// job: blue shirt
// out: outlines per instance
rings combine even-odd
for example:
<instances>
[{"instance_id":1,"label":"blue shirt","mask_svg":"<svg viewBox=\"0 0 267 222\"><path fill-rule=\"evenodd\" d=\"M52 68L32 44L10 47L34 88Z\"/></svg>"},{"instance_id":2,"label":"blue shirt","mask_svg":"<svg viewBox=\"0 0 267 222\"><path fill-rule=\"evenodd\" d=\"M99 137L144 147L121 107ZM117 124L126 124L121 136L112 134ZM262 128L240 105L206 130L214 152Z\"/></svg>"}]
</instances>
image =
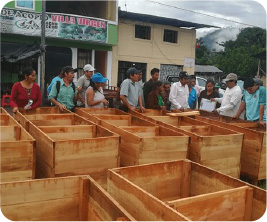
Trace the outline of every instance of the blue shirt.
<instances>
[{"instance_id":1,"label":"blue shirt","mask_svg":"<svg viewBox=\"0 0 267 222\"><path fill-rule=\"evenodd\" d=\"M190 108L193 109L194 109L194 105L198 98L197 95L196 91L192 86L191 88L191 92L189 94L188 103Z\"/></svg>"},{"instance_id":2,"label":"blue shirt","mask_svg":"<svg viewBox=\"0 0 267 222\"><path fill-rule=\"evenodd\" d=\"M138 99L140 95L141 97L141 90L140 86L138 82L132 82L132 80L130 79L126 79L121 83L120 95L124 95L125 96L127 100L130 105L136 108L138 105Z\"/></svg>"},{"instance_id":3,"label":"blue shirt","mask_svg":"<svg viewBox=\"0 0 267 222\"><path fill-rule=\"evenodd\" d=\"M266 88L262 86L259 86L259 89L252 94L248 93L245 89L244 91L244 95L242 101L246 103L246 114L247 120L252 121L260 120L259 119L259 107L260 105L264 105L264 110L263 121L266 121Z\"/></svg>"},{"instance_id":4,"label":"blue shirt","mask_svg":"<svg viewBox=\"0 0 267 222\"><path fill-rule=\"evenodd\" d=\"M47 89L48 94L49 94L51 90L53 85L54 85L54 83L61 80L62 79L58 76L57 76L53 78L50 84Z\"/></svg>"}]
</instances>

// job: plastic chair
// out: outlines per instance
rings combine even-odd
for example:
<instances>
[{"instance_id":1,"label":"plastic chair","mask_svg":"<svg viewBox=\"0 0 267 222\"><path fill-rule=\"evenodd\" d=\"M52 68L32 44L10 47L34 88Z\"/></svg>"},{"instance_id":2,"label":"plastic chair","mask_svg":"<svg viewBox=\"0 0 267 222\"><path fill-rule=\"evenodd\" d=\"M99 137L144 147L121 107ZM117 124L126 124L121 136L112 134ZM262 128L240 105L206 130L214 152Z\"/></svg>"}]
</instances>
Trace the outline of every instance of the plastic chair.
<instances>
[{"instance_id":1,"label":"plastic chair","mask_svg":"<svg viewBox=\"0 0 267 222\"><path fill-rule=\"evenodd\" d=\"M1 107L3 107L7 106L11 107L11 102L10 104L11 100L11 95L3 95L2 98Z\"/></svg>"}]
</instances>

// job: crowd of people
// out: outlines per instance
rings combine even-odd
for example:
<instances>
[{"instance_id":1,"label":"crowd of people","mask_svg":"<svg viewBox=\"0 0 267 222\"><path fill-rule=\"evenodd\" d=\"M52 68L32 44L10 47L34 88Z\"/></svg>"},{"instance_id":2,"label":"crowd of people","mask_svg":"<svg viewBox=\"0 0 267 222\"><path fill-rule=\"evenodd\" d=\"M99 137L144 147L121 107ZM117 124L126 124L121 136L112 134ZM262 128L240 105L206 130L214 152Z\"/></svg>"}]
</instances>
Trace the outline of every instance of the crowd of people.
<instances>
[{"instance_id":1,"label":"crowd of people","mask_svg":"<svg viewBox=\"0 0 267 222\"><path fill-rule=\"evenodd\" d=\"M216 102L216 106L212 112L235 118L244 118L250 121L256 121L266 126L266 91L265 87L257 85L255 81L251 78L244 79L244 93L237 84L237 75L233 73L228 74L225 80L227 88L223 96L219 94L218 87L211 78L207 80L205 90L200 92L200 88L196 84L196 77L184 71L179 72L179 82L172 83L159 81L160 69L154 68L150 71L151 77L147 82L142 83L142 71L132 67L126 71L127 77L122 83L120 89L120 94L121 104L119 108L124 111L140 109L142 113L147 109L175 110L184 111L194 109L198 109L203 98ZM76 106L81 107L95 108L108 107L109 102L105 99L103 88L107 80L101 73L94 73L95 69L92 65L86 64L83 68L84 74L78 79L77 86L73 83L74 73L78 71L69 66L62 68L60 72L51 82L47 89L48 95L48 99L52 105L57 106L62 110L67 109L73 111ZM22 80L13 86L11 92L11 103L14 113L20 108L29 109L34 109L41 105L41 96L40 87L35 83L36 77L36 71L31 68L27 68L22 71Z\"/></svg>"}]
</instances>

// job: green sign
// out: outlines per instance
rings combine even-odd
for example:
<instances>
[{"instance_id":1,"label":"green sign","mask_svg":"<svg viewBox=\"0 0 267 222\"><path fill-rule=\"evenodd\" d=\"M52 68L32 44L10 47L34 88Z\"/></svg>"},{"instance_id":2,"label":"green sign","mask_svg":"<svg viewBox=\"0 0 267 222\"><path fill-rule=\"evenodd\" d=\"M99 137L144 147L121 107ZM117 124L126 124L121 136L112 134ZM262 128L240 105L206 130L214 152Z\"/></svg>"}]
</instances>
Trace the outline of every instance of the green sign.
<instances>
[{"instance_id":1,"label":"green sign","mask_svg":"<svg viewBox=\"0 0 267 222\"><path fill-rule=\"evenodd\" d=\"M106 20L98 19L89 17L85 17L76 15L71 15L55 13L46 12L46 37L67 39L98 42L107 43L107 30L108 24ZM6 8L1 9L1 33L17 34L31 36L41 36L41 20L42 16L41 13L38 13L30 11Z\"/></svg>"}]
</instances>

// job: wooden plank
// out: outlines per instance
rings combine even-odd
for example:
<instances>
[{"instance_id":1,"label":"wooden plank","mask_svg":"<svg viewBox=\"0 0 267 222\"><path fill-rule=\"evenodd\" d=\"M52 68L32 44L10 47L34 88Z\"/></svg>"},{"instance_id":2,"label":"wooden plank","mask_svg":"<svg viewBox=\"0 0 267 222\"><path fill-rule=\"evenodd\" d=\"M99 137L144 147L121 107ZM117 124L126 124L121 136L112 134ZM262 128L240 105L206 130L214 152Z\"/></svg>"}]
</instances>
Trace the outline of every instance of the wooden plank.
<instances>
[{"instance_id":1,"label":"wooden plank","mask_svg":"<svg viewBox=\"0 0 267 222\"><path fill-rule=\"evenodd\" d=\"M89 177L85 176L82 176L78 179L80 179L79 202L79 220L84 221L88 220L88 207L89 197L90 181Z\"/></svg>"},{"instance_id":2,"label":"wooden plank","mask_svg":"<svg viewBox=\"0 0 267 222\"><path fill-rule=\"evenodd\" d=\"M182 220L188 220L188 219L153 196L144 190L138 187L121 176L114 171L108 170L108 184L107 188L112 197L118 201L136 220L140 220L145 221L151 220L155 221L160 220L169 220L167 221L173 220L177 221Z\"/></svg>"},{"instance_id":3,"label":"wooden plank","mask_svg":"<svg viewBox=\"0 0 267 222\"><path fill-rule=\"evenodd\" d=\"M185 112L173 113L166 113L166 115L171 116L191 116L200 115L199 111L187 111L189 112Z\"/></svg>"},{"instance_id":4,"label":"wooden plank","mask_svg":"<svg viewBox=\"0 0 267 222\"><path fill-rule=\"evenodd\" d=\"M185 198L178 200L169 202L170 205L179 212L194 221L221 221L242 220L246 220L250 221L251 217L252 199L252 195L253 189L247 186L231 189L197 196L193 197Z\"/></svg>"}]
</instances>

